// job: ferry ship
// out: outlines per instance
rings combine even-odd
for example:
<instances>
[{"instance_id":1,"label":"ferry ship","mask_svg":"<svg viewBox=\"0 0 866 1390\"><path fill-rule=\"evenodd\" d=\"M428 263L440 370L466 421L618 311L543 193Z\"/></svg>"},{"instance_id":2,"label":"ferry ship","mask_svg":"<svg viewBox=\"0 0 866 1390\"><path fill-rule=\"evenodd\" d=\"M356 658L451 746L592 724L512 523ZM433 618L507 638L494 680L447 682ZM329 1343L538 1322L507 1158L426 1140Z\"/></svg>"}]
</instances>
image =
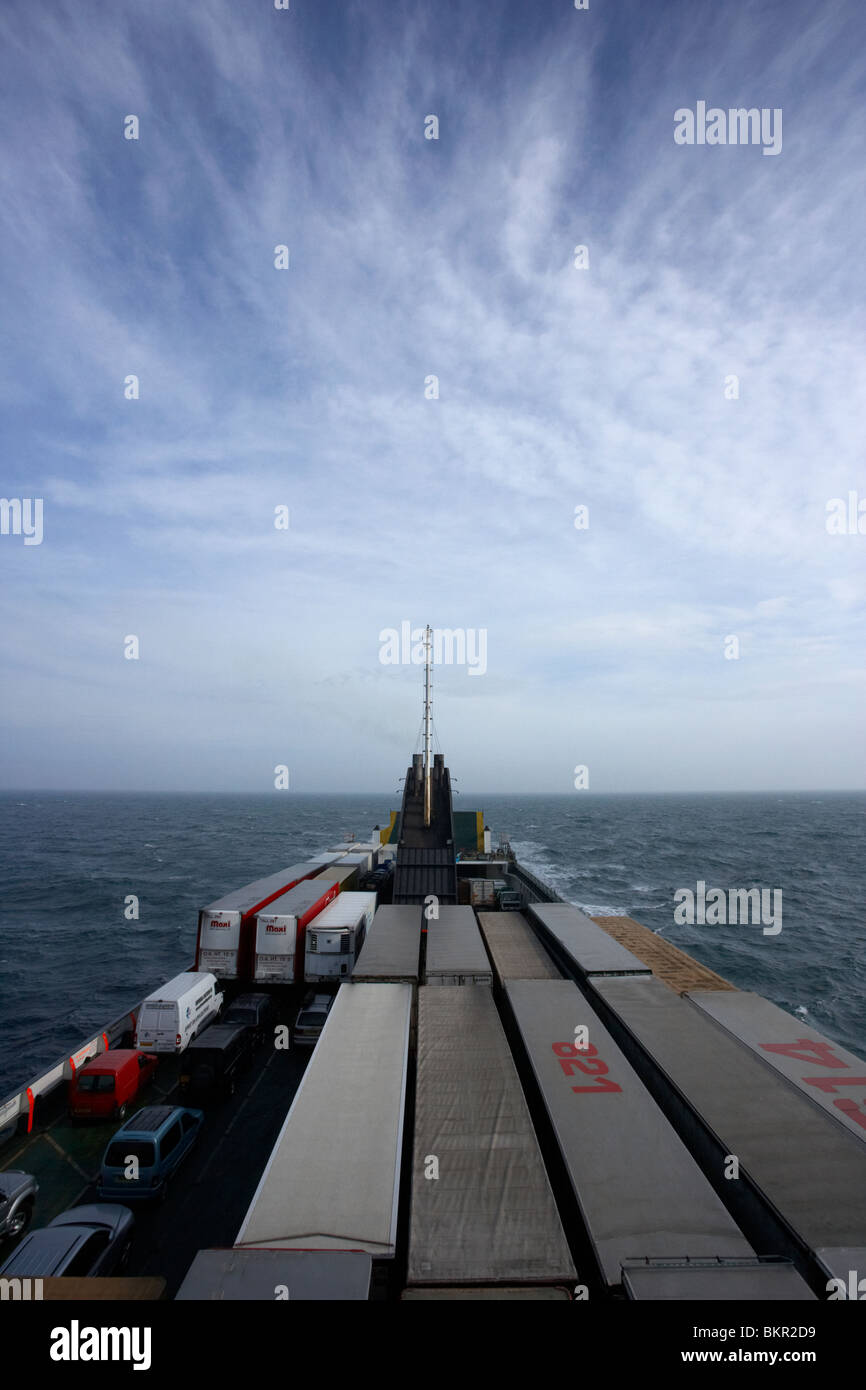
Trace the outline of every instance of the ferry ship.
<instances>
[{"instance_id":1,"label":"ferry ship","mask_svg":"<svg viewBox=\"0 0 866 1390\"><path fill-rule=\"evenodd\" d=\"M157 1012L177 1006L161 1035L142 1000L0 1104L0 1257L4 1291L20 1276L37 1280L42 1299L317 1300L804 1301L854 1297L866 1264L866 1063L755 993L740 990L628 916L589 917L520 863L504 836L496 842L480 811L455 810L445 756L431 753L430 657L427 653L423 747L406 771L401 806L363 842L352 836L202 909L190 971L147 1001ZM68 1112L83 1070L119 1052L149 1059L133 1099L89 1123ZM184 1088L215 1029L223 1050L248 1031L247 1066L201 1105ZM149 1193L135 1164L111 1187L106 1154L141 1158L148 1134L170 1135L175 1119L185 1161ZM260 1028L230 1028L232 1002L267 995ZM298 1018L308 994L325 1022L308 1037ZM130 1215L100 1228L100 1211Z\"/></svg>"}]
</instances>

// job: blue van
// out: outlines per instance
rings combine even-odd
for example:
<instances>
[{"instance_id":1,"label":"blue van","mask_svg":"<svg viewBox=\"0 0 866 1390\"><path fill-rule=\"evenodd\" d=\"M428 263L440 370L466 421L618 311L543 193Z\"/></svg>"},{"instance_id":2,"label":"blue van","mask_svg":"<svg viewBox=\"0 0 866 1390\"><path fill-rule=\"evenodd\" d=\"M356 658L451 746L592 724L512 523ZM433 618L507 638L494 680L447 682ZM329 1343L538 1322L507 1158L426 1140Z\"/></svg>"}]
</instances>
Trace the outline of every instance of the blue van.
<instances>
[{"instance_id":1,"label":"blue van","mask_svg":"<svg viewBox=\"0 0 866 1390\"><path fill-rule=\"evenodd\" d=\"M198 1137L204 1118L202 1110L162 1105L145 1107L128 1120L116 1133L106 1149L101 1165L97 1188L99 1198L116 1201L122 1196L124 1202L164 1196L168 1179L175 1171Z\"/></svg>"}]
</instances>

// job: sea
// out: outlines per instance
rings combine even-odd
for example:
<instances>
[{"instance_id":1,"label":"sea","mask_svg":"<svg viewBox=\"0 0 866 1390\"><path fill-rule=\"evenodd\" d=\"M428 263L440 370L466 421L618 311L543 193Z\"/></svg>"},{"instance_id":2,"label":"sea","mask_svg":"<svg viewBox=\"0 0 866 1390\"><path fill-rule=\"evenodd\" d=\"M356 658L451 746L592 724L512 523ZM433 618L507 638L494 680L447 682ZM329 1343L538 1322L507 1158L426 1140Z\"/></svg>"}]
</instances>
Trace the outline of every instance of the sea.
<instances>
[{"instance_id":1,"label":"sea","mask_svg":"<svg viewBox=\"0 0 866 1390\"><path fill-rule=\"evenodd\" d=\"M387 826L391 807L388 795L4 793L0 803L0 1103L193 961L198 909L236 887L308 857L351 834L366 839L375 825ZM757 992L866 1058L866 859L866 793L816 793L488 796L462 792L459 806L482 809L495 843L504 835L522 863L590 915L629 915L685 950L740 988ZM696 894L701 881L706 889L774 889L781 904L781 931L766 933L761 923L679 924L673 914L685 888Z\"/></svg>"}]
</instances>

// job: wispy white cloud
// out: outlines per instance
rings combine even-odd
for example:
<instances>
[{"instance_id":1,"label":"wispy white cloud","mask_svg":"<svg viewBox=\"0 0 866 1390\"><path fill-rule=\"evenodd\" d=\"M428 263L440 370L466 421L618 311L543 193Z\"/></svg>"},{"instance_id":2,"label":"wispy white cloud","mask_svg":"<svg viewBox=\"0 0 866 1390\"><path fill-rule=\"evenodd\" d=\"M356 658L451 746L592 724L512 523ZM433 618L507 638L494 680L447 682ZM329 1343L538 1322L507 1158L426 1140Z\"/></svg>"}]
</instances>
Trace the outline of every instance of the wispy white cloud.
<instances>
[{"instance_id":1,"label":"wispy white cloud","mask_svg":"<svg viewBox=\"0 0 866 1390\"><path fill-rule=\"evenodd\" d=\"M863 537L826 534L825 501L865 485L860 424L866 403L856 225L863 198L851 5L793 14L772 29L758 5L709 19L685 3L667 7L663 23L633 4L608 17L506 8L511 23L496 35L478 12L347 7L333 32L312 10L251 16L218 0L183 12L162 2L139 14L85 5L5 9L0 32L12 76L3 104L11 152L0 180L0 229L7 322L5 492L46 497L45 543L24 551L12 536L0 541L7 582L0 612L11 657L5 697L17 738L8 783L113 785L121 751L124 785L260 786L274 761L292 761L300 786L380 785L391 777L396 729L415 724L417 671L379 666L378 631L401 621L489 629L488 677L438 672L438 722L452 766L477 787L568 789L571 765L590 762L597 787L851 785L850 742L862 728ZM784 108L784 153L674 146L672 112L695 99ZM124 633L142 633L141 662L122 661ZM122 118L140 114L141 141L123 141ZM291 270L274 270L274 245L290 245ZM422 138L428 113L440 114L440 141ZM274 506L290 507L291 530L274 531ZM725 660L723 638L740 635L741 660ZM138 374L142 398L123 400L123 379ZM573 267L576 244L590 246L589 270ZM587 532L572 524L579 503L591 509ZM739 400L723 395L730 373L739 376ZM439 377L439 400L423 397L429 375Z\"/></svg>"}]
</instances>

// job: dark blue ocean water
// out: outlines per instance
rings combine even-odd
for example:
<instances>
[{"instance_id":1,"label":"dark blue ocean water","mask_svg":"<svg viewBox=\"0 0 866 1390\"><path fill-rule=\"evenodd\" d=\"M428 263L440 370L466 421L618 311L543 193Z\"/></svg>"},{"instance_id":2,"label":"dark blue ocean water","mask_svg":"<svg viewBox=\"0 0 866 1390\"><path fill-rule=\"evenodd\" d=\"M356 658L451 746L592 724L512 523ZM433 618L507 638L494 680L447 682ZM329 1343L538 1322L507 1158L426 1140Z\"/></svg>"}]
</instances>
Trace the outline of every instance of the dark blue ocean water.
<instances>
[{"instance_id":1,"label":"dark blue ocean water","mask_svg":"<svg viewBox=\"0 0 866 1390\"><path fill-rule=\"evenodd\" d=\"M388 819L389 799L384 797L7 793L0 796L0 1100L192 961L198 908L234 887L300 860L353 831L363 837ZM463 792L459 806L482 809L495 834L506 833L521 860L590 914L627 913L660 933L743 989L754 989L858 1053L866 1053L865 793L722 795L476 797ZM782 932L764 937L759 926L677 926L673 920L675 889L695 887L698 879L721 889L757 886L782 889ZM124 920L124 898L131 893L140 898L140 920Z\"/></svg>"}]
</instances>

